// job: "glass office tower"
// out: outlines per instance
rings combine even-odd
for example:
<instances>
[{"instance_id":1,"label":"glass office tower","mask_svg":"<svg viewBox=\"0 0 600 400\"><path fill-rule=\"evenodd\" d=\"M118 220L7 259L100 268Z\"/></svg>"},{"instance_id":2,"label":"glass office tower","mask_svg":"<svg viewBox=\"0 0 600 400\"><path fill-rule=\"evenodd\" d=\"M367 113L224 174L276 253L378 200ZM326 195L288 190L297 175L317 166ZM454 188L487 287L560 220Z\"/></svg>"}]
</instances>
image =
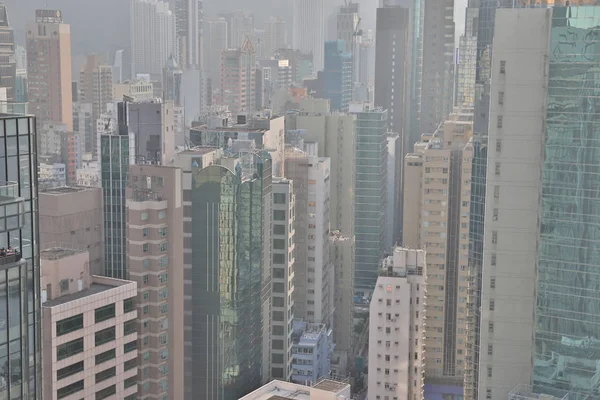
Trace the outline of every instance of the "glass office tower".
<instances>
[{"instance_id":1,"label":"glass office tower","mask_svg":"<svg viewBox=\"0 0 600 400\"><path fill-rule=\"evenodd\" d=\"M550 394L560 398L569 393L568 400L596 399L600 397L600 73L600 6L553 8L550 37L549 68L547 91L547 113L541 199L541 220L538 271L534 373L534 388L536 392Z\"/></svg>"},{"instance_id":2,"label":"glass office tower","mask_svg":"<svg viewBox=\"0 0 600 400\"><path fill-rule=\"evenodd\" d=\"M37 165L35 123L34 117L30 116L0 114L0 248L8 249L11 245L10 251L0 251L0 399L41 399L41 358L40 351L41 341L40 286L40 272L38 238L37 177L36 171Z\"/></svg>"},{"instance_id":3,"label":"glass office tower","mask_svg":"<svg viewBox=\"0 0 600 400\"><path fill-rule=\"evenodd\" d=\"M263 319L263 301L270 301L270 282L263 280L263 268L270 268L270 253L265 248L264 232L270 232L270 224L263 226L270 216L271 176L271 159L268 153L249 153L237 157L221 159L221 165L192 169L191 216L191 227L191 247L192 267L191 276L193 288L191 313L192 323L192 394L207 400L236 400L260 386L262 379Z\"/></svg>"}]
</instances>

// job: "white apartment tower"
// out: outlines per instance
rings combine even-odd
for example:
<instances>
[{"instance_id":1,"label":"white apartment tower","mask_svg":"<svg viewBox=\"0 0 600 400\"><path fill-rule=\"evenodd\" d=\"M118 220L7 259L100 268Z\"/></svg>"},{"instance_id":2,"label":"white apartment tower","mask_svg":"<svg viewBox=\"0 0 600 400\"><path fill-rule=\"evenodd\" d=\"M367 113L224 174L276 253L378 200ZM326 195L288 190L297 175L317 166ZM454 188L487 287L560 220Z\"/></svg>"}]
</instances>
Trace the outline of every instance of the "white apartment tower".
<instances>
[{"instance_id":1,"label":"white apartment tower","mask_svg":"<svg viewBox=\"0 0 600 400\"><path fill-rule=\"evenodd\" d=\"M226 18L217 18L208 21L207 26L207 33L208 39L205 46L205 65L208 77L216 84L220 83L221 79L221 53L228 48L228 28Z\"/></svg>"},{"instance_id":2,"label":"white apartment tower","mask_svg":"<svg viewBox=\"0 0 600 400\"><path fill-rule=\"evenodd\" d=\"M285 160L286 177L294 181L294 192L296 199L296 219L294 224L296 232L295 289L294 301L296 317L311 323L324 323L331 324L334 302L334 275L332 265L329 260L329 193L330 159L317 157L317 143L306 144L307 152L294 147L286 147Z\"/></svg>"},{"instance_id":3,"label":"white apartment tower","mask_svg":"<svg viewBox=\"0 0 600 400\"><path fill-rule=\"evenodd\" d=\"M314 72L323 70L324 64L325 23L325 0L295 0L293 3L293 48L305 52L312 53L313 57Z\"/></svg>"},{"instance_id":4,"label":"white apartment tower","mask_svg":"<svg viewBox=\"0 0 600 400\"><path fill-rule=\"evenodd\" d=\"M293 310L294 302L294 255L295 251L294 236L295 204L292 180L283 178L274 178L272 184L273 201L272 236L273 243L272 252L272 281L271 314L270 367L269 376L271 380L275 379L290 380L292 372L292 356L291 352L294 314Z\"/></svg>"},{"instance_id":5,"label":"white apartment tower","mask_svg":"<svg viewBox=\"0 0 600 400\"><path fill-rule=\"evenodd\" d=\"M415 400L422 400L422 342L424 315L425 280L423 274L426 267L425 254L424 250L415 250L395 247L392 255L384 260L383 267L374 289L370 305L369 332L369 355L368 400L398 399Z\"/></svg>"},{"instance_id":6,"label":"white apartment tower","mask_svg":"<svg viewBox=\"0 0 600 400\"><path fill-rule=\"evenodd\" d=\"M177 55L176 23L174 14L169 8L169 4L160 0L131 0L131 11L130 18L132 63L131 68L133 78L139 73L148 73L161 79L163 70L170 55Z\"/></svg>"}]
</instances>

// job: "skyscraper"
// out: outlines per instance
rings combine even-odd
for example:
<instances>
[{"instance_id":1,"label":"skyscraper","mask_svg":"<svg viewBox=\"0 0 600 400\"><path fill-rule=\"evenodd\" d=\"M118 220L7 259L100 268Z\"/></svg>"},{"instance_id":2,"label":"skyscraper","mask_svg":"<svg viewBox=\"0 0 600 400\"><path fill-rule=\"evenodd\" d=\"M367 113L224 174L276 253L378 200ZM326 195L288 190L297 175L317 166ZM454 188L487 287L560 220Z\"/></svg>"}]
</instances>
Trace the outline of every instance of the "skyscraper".
<instances>
[{"instance_id":1,"label":"skyscraper","mask_svg":"<svg viewBox=\"0 0 600 400\"><path fill-rule=\"evenodd\" d=\"M350 112L356 114L356 152L355 156L356 164L355 189L355 235L356 239L355 250L355 286L369 292L375 285L381 258L386 250L385 241L385 213L387 201L387 111L380 108L370 109L367 105L353 103L350 107Z\"/></svg>"},{"instance_id":2,"label":"skyscraper","mask_svg":"<svg viewBox=\"0 0 600 400\"><path fill-rule=\"evenodd\" d=\"M36 22L27 26L26 38L28 73L28 91L30 111L36 115L36 120L40 127L43 122L64 123L71 132L73 128L72 115L71 60L70 26L63 23L61 12L56 10L36 10ZM57 60L49 64L48 60Z\"/></svg>"},{"instance_id":3,"label":"skyscraper","mask_svg":"<svg viewBox=\"0 0 600 400\"><path fill-rule=\"evenodd\" d=\"M325 43L325 61L323 75L324 97L330 99L331 111L343 111L347 112L349 104L352 98L352 88L353 84L352 73L352 53L344 51L344 41L339 40L335 41L330 41Z\"/></svg>"},{"instance_id":4,"label":"skyscraper","mask_svg":"<svg viewBox=\"0 0 600 400\"><path fill-rule=\"evenodd\" d=\"M0 257L3 269L0 273L0 307L4 324L0 340L0 344L6 351L0 354L0 364L6 367L3 383L0 387L0 394L4 397L40 399L42 395L42 381L40 291L40 278L37 197L37 183L36 172L37 158L35 136L35 120L33 116L3 114L0 118L0 128L5 133L0 140L6 150L0 153L5 168L0 169L0 179L4 182L0 188L0 206L5 213L6 224L1 225L0 234L1 247L12 247L13 251ZM19 156L15 151L19 148Z\"/></svg>"},{"instance_id":5,"label":"skyscraper","mask_svg":"<svg viewBox=\"0 0 600 400\"><path fill-rule=\"evenodd\" d=\"M221 83L221 53L228 48L228 28L226 18L218 18L216 19L207 20L207 39L205 49L205 59L206 57L205 67L207 72L207 76L217 85Z\"/></svg>"},{"instance_id":6,"label":"skyscraper","mask_svg":"<svg viewBox=\"0 0 600 400\"><path fill-rule=\"evenodd\" d=\"M96 55L89 55L85 64L81 68L79 80L79 94L78 103L88 103L92 104L92 118L95 122L106 110L106 104L113 100L112 71L112 67L103 63L100 57ZM93 134L91 138L85 138L84 146L84 150L95 154L97 151L97 140L95 140L97 132L96 124L93 124Z\"/></svg>"},{"instance_id":7,"label":"skyscraper","mask_svg":"<svg viewBox=\"0 0 600 400\"><path fill-rule=\"evenodd\" d=\"M204 40L203 36L204 28L204 21L203 0L178 0L175 8L176 12L177 40L179 50L181 55L179 61L183 68L188 69L200 69L205 67L203 60L203 50ZM175 11L172 7L170 11Z\"/></svg>"},{"instance_id":8,"label":"skyscraper","mask_svg":"<svg viewBox=\"0 0 600 400\"><path fill-rule=\"evenodd\" d=\"M322 71L324 64L325 23L325 15L324 0L299 0L293 2L293 25L292 48L305 52L312 53L313 61L314 71Z\"/></svg>"},{"instance_id":9,"label":"skyscraper","mask_svg":"<svg viewBox=\"0 0 600 400\"><path fill-rule=\"evenodd\" d=\"M228 106L233 115L248 115L255 110L255 91L256 84L255 77L256 70L255 63L255 54L253 46L250 40L246 39L242 48L237 50L226 50L221 53L222 74L221 79L221 101L223 105Z\"/></svg>"},{"instance_id":10,"label":"skyscraper","mask_svg":"<svg viewBox=\"0 0 600 400\"><path fill-rule=\"evenodd\" d=\"M7 89L7 101L15 101L16 73L16 62L15 51L14 34L13 29L10 25L8 18L7 8L4 4L0 4L0 37L2 38L0 41L0 87L3 87Z\"/></svg>"},{"instance_id":11,"label":"skyscraper","mask_svg":"<svg viewBox=\"0 0 600 400\"><path fill-rule=\"evenodd\" d=\"M270 17L265 26L264 40L265 44L265 58L272 58L278 50L286 47L287 43L286 44L287 38L286 23L283 17Z\"/></svg>"},{"instance_id":12,"label":"skyscraper","mask_svg":"<svg viewBox=\"0 0 600 400\"><path fill-rule=\"evenodd\" d=\"M454 0L424 0L423 40L422 87L420 121L420 133L433 133L450 112L452 108L452 104L454 84L454 37L455 33L454 14Z\"/></svg>"},{"instance_id":13,"label":"skyscraper","mask_svg":"<svg viewBox=\"0 0 600 400\"><path fill-rule=\"evenodd\" d=\"M241 10L237 10L232 12L220 14L227 22L228 34L227 36L229 49L240 49L244 44L247 38L254 36L254 14Z\"/></svg>"},{"instance_id":14,"label":"skyscraper","mask_svg":"<svg viewBox=\"0 0 600 400\"><path fill-rule=\"evenodd\" d=\"M132 56L131 75L133 78L139 73L151 74L157 80L161 80L162 72L170 55L178 55L177 49L176 26L175 16L167 4L161 0L131 0L130 13L130 35Z\"/></svg>"},{"instance_id":15,"label":"skyscraper","mask_svg":"<svg viewBox=\"0 0 600 400\"><path fill-rule=\"evenodd\" d=\"M183 73L178 64L175 57L171 54L163 71L163 102L173 102L175 107L181 107L183 104L183 98L181 90L182 78Z\"/></svg>"},{"instance_id":16,"label":"skyscraper","mask_svg":"<svg viewBox=\"0 0 600 400\"><path fill-rule=\"evenodd\" d=\"M359 25L360 18L359 13L359 3L350 2L346 2L345 5L339 7L339 11L336 16L337 22L336 27L337 29L336 40L343 40L344 44L344 52L353 54L353 45L356 39L355 34Z\"/></svg>"}]
</instances>

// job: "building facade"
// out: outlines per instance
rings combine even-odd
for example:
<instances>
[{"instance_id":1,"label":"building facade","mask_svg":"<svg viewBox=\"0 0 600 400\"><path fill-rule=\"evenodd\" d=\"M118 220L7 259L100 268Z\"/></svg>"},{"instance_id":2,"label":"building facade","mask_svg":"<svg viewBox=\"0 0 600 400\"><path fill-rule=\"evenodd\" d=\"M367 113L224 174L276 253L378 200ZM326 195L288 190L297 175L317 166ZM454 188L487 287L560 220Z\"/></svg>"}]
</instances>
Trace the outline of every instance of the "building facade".
<instances>
[{"instance_id":1,"label":"building facade","mask_svg":"<svg viewBox=\"0 0 600 400\"><path fill-rule=\"evenodd\" d=\"M422 400L423 376L423 326L425 319L425 281L424 272L426 268L425 252L421 250L413 250L395 247L392 255L384 260L382 273L378 278L370 304L369 335L369 360L368 399L377 399L394 398L412 400Z\"/></svg>"},{"instance_id":2,"label":"building facade","mask_svg":"<svg viewBox=\"0 0 600 400\"><path fill-rule=\"evenodd\" d=\"M137 361L138 373L138 389L141 394L158 398L183 398L183 365L184 361L183 310L183 226L182 173L179 168L154 165L131 165L129 169L126 206L127 210L127 250L129 279L137 283L138 288L136 302L139 317L137 323L139 357Z\"/></svg>"},{"instance_id":3,"label":"building facade","mask_svg":"<svg viewBox=\"0 0 600 400\"><path fill-rule=\"evenodd\" d=\"M256 74L255 59L255 51L250 40L247 39L241 49L233 50L229 49L221 52L221 99L222 105L227 106L233 115L249 115L255 110L256 89L255 72Z\"/></svg>"},{"instance_id":4,"label":"building facade","mask_svg":"<svg viewBox=\"0 0 600 400\"><path fill-rule=\"evenodd\" d=\"M336 41L329 41L325 43L324 50L325 51L323 77L324 81L323 90L324 97L330 99L330 106L332 111L342 111L347 112L349 104L352 98L353 78L352 79L353 65L352 53L345 52L344 42L340 40Z\"/></svg>"},{"instance_id":5,"label":"building facade","mask_svg":"<svg viewBox=\"0 0 600 400\"><path fill-rule=\"evenodd\" d=\"M80 396L100 399L116 397L128 400L138 398L136 364L139 351L136 346L137 332L137 311L134 305L136 293L136 282L90 275L87 252L61 247L51 247L41 252L43 274L42 279L42 322L44 329L44 378L43 397L49 399L57 399Z\"/></svg>"},{"instance_id":6,"label":"building facade","mask_svg":"<svg viewBox=\"0 0 600 400\"><path fill-rule=\"evenodd\" d=\"M324 64L324 45L326 37L325 32L325 5L324 0L301 0L293 2L293 23L292 48L308 53L312 53L314 71L322 71Z\"/></svg>"},{"instance_id":7,"label":"building facade","mask_svg":"<svg viewBox=\"0 0 600 400\"><path fill-rule=\"evenodd\" d=\"M264 40L265 44L265 58L269 58L274 57L278 50L286 48L287 42L287 37L286 22L283 17L270 17L265 26Z\"/></svg>"},{"instance_id":8,"label":"building facade","mask_svg":"<svg viewBox=\"0 0 600 400\"><path fill-rule=\"evenodd\" d=\"M293 338L292 353L293 357L291 382L296 383L300 383L310 386L318 382L319 379L329 377L331 368L330 361L334 346L332 339L332 331L326 324L310 323L297 319L293 323Z\"/></svg>"},{"instance_id":9,"label":"building facade","mask_svg":"<svg viewBox=\"0 0 600 400\"><path fill-rule=\"evenodd\" d=\"M207 75L216 86L221 82L221 53L228 48L228 31L227 20L224 18L218 18L207 21L207 41L205 47L205 62Z\"/></svg>"},{"instance_id":10,"label":"building facade","mask_svg":"<svg viewBox=\"0 0 600 400\"><path fill-rule=\"evenodd\" d=\"M69 131L73 130L72 114L71 57L70 26L63 23L61 11L55 10L36 10L35 23L28 24L26 37L29 110L36 115L38 124L45 122L62 123L66 125Z\"/></svg>"},{"instance_id":11,"label":"building facade","mask_svg":"<svg viewBox=\"0 0 600 400\"><path fill-rule=\"evenodd\" d=\"M335 350L347 354L351 351L353 343L354 293L354 246L355 242L353 237L345 236L339 231L331 231L329 241L329 258L333 266L334 276L334 303L335 311L333 314L333 338L336 346Z\"/></svg>"},{"instance_id":12,"label":"building facade","mask_svg":"<svg viewBox=\"0 0 600 400\"><path fill-rule=\"evenodd\" d=\"M2 38L0 42L0 86L6 88L7 92L7 101L18 101L23 99L19 99L16 92L17 86L16 78L17 74L16 72L17 66L15 51L14 34L13 28L10 25L8 17L7 7L4 4L0 6L0 31Z\"/></svg>"}]
</instances>

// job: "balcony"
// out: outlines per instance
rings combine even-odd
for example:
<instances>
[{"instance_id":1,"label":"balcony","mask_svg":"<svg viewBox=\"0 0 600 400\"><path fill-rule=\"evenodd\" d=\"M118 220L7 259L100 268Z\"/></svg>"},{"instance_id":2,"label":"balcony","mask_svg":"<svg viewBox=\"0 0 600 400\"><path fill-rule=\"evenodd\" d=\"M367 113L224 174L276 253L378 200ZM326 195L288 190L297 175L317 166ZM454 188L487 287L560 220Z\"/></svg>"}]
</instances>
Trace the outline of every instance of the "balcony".
<instances>
[{"instance_id":1,"label":"balcony","mask_svg":"<svg viewBox=\"0 0 600 400\"><path fill-rule=\"evenodd\" d=\"M20 261L22 257L21 254L18 250L11 250L10 252L6 252L3 256L0 252L0 266L3 266L9 264L15 263Z\"/></svg>"}]
</instances>

